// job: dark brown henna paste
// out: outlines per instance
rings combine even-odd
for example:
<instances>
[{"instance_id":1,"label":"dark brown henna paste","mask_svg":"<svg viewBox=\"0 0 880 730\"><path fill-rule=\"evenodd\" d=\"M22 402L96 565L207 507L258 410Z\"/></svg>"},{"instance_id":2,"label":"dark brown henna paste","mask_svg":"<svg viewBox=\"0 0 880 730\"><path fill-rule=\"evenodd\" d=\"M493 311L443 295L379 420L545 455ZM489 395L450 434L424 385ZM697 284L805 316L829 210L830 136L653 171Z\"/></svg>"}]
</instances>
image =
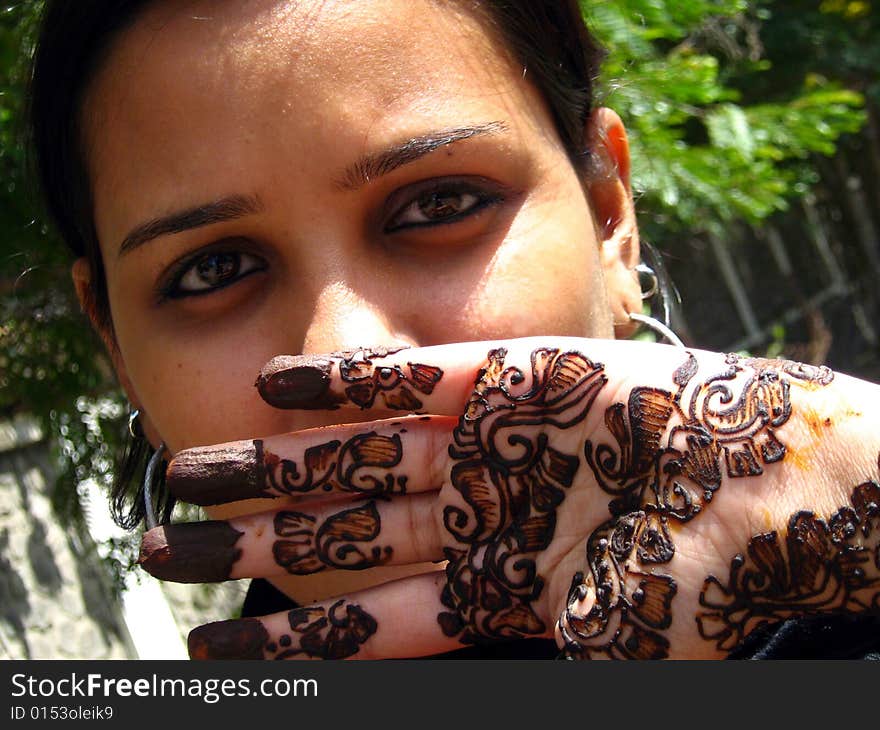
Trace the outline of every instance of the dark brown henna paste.
<instances>
[{"instance_id":1,"label":"dark brown henna paste","mask_svg":"<svg viewBox=\"0 0 880 730\"><path fill-rule=\"evenodd\" d=\"M279 660L292 658L301 655L312 658L325 659L344 659L358 653L361 646L376 632L378 625L375 619L356 604L339 600L326 611L323 607L299 608L289 611L288 620L291 631L280 636L278 640L268 643L265 648L270 657Z\"/></svg>"},{"instance_id":2,"label":"dark brown henna paste","mask_svg":"<svg viewBox=\"0 0 880 730\"><path fill-rule=\"evenodd\" d=\"M344 401L343 397L334 394L331 390L333 361L327 357L303 356L279 356L270 361L261 371L255 383L263 399L272 406L286 409L319 410L336 409Z\"/></svg>"},{"instance_id":3,"label":"dark brown henna paste","mask_svg":"<svg viewBox=\"0 0 880 730\"><path fill-rule=\"evenodd\" d=\"M166 483L170 491L178 498L189 503L204 506L218 504L255 497L272 496L266 491L262 465L263 461L262 442L243 441L220 447L199 447L180 452L170 463L166 476Z\"/></svg>"},{"instance_id":4,"label":"dark brown henna paste","mask_svg":"<svg viewBox=\"0 0 880 730\"><path fill-rule=\"evenodd\" d=\"M655 630L667 628L671 622L670 605L676 589L670 578L652 572L647 582L639 567L669 563L675 552L667 521L687 522L703 510L720 487L725 471L729 479L762 474L765 466L783 460L787 449L775 433L791 417L790 382L785 376L816 388L830 383L834 375L828 369L787 362L727 355L725 371L699 382L696 358L692 354L672 375L674 390L634 387L626 404L616 403L607 409L604 420L617 446L585 442L584 455L601 488L613 497L608 508L616 518L593 534L587 544L587 571L576 576L558 625L565 642L564 657L589 658L594 656L660 658L668 655L668 642ZM654 619L645 620L646 587L651 589ZM615 542L627 547L622 551L614 547Z\"/></svg>"},{"instance_id":5,"label":"dark brown henna paste","mask_svg":"<svg viewBox=\"0 0 880 730\"><path fill-rule=\"evenodd\" d=\"M364 505L342 511L329 517L316 529L316 519L310 515L293 511L282 511L277 514L274 521L275 534L281 538L273 544L273 553L276 563L292 574L302 575L317 572L327 567L348 570L361 570L385 563L392 556L392 548L377 546L367 547L366 543L374 542L381 534L381 519L374 500Z\"/></svg>"},{"instance_id":6,"label":"dark brown henna paste","mask_svg":"<svg viewBox=\"0 0 880 730\"><path fill-rule=\"evenodd\" d=\"M167 475L168 488L178 497L194 504L209 505L251 498L275 497L291 494L304 494L319 490L358 493L365 496L399 494L405 493L408 477L394 470L402 461L403 451L400 435L385 436L371 432L354 436L344 443L334 440L306 449L301 463L290 459L284 459L268 450L263 440L233 444L222 448L202 447L181 452L172 462Z\"/></svg>"},{"instance_id":7,"label":"dark brown henna paste","mask_svg":"<svg viewBox=\"0 0 880 730\"><path fill-rule=\"evenodd\" d=\"M195 628L188 636L188 649L190 658L200 660L253 659L285 659L301 656L320 659L343 659L357 654L363 644L376 632L378 625L375 619L356 604L339 600L326 611L323 607L297 608L288 613L290 631L273 640L260 620L251 618L216 622Z\"/></svg>"},{"instance_id":8,"label":"dark brown henna paste","mask_svg":"<svg viewBox=\"0 0 880 730\"><path fill-rule=\"evenodd\" d=\"M308 410L337 408L342 404L350 404L364 409L375 407L377 398L381 398L380 406L391 410L416 411L424 406L415 393L430 394L443 375L442 370L434 366L416 363L388 365L375 365L373 359L386 357L403 349L374 348L335 353L327 356L282 356L274 359L260 372L256 385L265 401L276 407ZM343 392L334 392L332 374L333 364L338 364L339 374L343 384Z\"/></svg>"},{"instance_id":9,"label":"dark brown henna paste","mask_svg":"<svg viewBox=\"0 0 880 730\"><path fill-rule=\"evenodd\" d=\"M234 547L243 534L222 521L205 521L188 524L174 524L155 528L145 533L142 540L139 563L150 574L162 580L184 583L218 582L228 580L233 566L241 556L241 549Z\"/></svg>"},{"instance_id":10,"label":"dark brown henna paste","mask_svg":"<svg viewBox=\"0 0 880 730\"><path fill-rule=\"evenodd\" d=\"M754 630L765 624L780 621L794 615L880 613L880 484L870 481L857 486L852 493L850 504L839 509L827 522L806 511L797 512L790 517L784 541L775 531L756 535L749 542L745 556L737 555L731 560L730 573L725 584L713 575L706 577L699 601L704 610L696 616L700 636L724 651L732 651Z\"/></svg>"},{"instance_id":11,"label":"dark brown henna paste","mask_svg":"<svg viewBox=\"0 0 880 730\"><path fill-rule=\"evenodd\" d=\"M579 463L577 455L565 454L549 446L548 430L566 429L582 421L606 380L602 367L578 353L541 348L531 354L531 374L504 364L506 349L490 350L486 364L477 375L474 391L459 422L449 454L456 462L451 471L452 485L463 501L463 506L448 506L444 511L444 525L459 546L447 548L447 583L440 599L448 610L439 614L438 620L445 635L458 637L462 644L545 634L546 626L530 605L540 597L545 581L538 573L533 555L549 546L555 532L557 508L574 479Z\"/></svg>"},{"instance_id":12,"label":"dark brown henna paste","mask_svg":"<svg viewBox=\"0 0 880 730\"><path fill-rule=\"evenodd\" d=\"M188 655L195 660L223 660L230 659L261 660L266 658L264 649L270 637L262 622L256 619L249 618L216 622L198 627L191 631L188 638Z\"/></svg>"}]
</instances>

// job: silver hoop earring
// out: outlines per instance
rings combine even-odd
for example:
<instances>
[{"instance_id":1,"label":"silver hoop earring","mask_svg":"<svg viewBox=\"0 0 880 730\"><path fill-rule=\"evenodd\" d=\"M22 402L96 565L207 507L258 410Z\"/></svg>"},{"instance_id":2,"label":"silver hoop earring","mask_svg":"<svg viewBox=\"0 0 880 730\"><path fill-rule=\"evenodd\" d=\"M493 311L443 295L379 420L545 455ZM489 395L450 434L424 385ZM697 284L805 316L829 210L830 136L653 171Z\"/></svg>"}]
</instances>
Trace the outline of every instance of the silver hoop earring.
<instances>
[{"instance_id":1,"label":"silver hoop earring","mask_svg":"<svg viewBox=\"0 0 880 730\"><path fill-rule=\"evenodd\" d=\"M154 476L166 449L165 443L162 442L154 453L149 462L146 469L143 486L143 493L145 512L145 518L147 529L154 529L158 524L155 511L152 486L154 481Z\"/></svg>"},{"instance_id":2,"label":"silver hoop earring","mask_svg":"<svg viewBox=\"0 0 880 730\"><path fill-rule=\"evenodd\" d=\"M639 313L629 313L628 316L630 320L637 322L648 327L666 339L672 344L681 348L685 348L684 344L678 336L667 326L655 318Z\"/></svg>"},{"instance_id":3,"label":"silver hoop earring","mask_svg":"<svg viewBox=\"0 0 880 730\"><path fill-rule=\"evenodd\" d=\"M140 421L140 413L139 409L135 409L129 413L128 427L129 433L133 439L140 439L144 438L144 433L142 424Z\"/></svg>"},{"instance_id":4,"label":"silver hoop earring","mask_svg":"<svg viewBox=\"0 0 880 730\"><path fill-rule=\"evenodd\" d=\"M684 344L668 325L648 315L629 312L627 318L649 328L677 347L684 348ZM633 268L639 277L642 302L654 297L660 290L659 278L652 267L644 263L640 263ZM642 278L647 278L648 284L647 289L641 286ZM669 312L664 302L664 313L668 323Z\"/></svg>"},{"instance_id":5,"label":"silver hoop earring","mask_svg":"<svg viewBox=\"0 0 880 730\"><path fill-rule=\"evenodd\" d=\"M641 292L641 299L644 301L653 297L659 292L659 282L658 277L654 270L648 264L640 263L634 267L634 271L641 277L647 277L650 284L647 290L640 286Z\"/></svg>"}]
</instances>

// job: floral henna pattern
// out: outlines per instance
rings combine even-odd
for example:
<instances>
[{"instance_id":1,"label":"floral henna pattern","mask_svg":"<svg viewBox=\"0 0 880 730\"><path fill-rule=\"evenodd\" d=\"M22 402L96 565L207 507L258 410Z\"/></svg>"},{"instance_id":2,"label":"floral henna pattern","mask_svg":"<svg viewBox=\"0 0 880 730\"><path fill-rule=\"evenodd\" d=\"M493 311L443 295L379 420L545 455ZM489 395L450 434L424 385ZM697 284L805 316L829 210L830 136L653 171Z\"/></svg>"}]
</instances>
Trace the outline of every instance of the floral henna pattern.
<instances>
[{"instance_id":1,"label":"floral henna pattern","mask_svg":"<svg viewBox=\"0 0 880 730\"><path fill-rule=\"evenodd\" d=\"M381 519L374 500L365 505L341 511L324 520L320 526L316 528L316 519L311 515L294 511L279 511L274 520L274 532L280 539L273 544L273 555L277 564L291 574L302 575L318 572L329 566L337 569L360 570L382 564L392 557L392 547L366 546L377 539L381 532Z\"/></svg>"},{"instance_id":2,"label":"floral henna pattern","mask_svg":"<svg viewBox=\"0 0 880 730\"><path fill-rule=\"evenodd\" d=\"M327 609L320 607L305 607L291 610L288 615L290 633L283 634L276 640L268 642L264 648L270 658L281 660L302 656L319 659L343 659L357 654L364 643L376 632L378 625L373 617L356 604L340 600Z\"/></svg>"},{"instance_id":3,"label":"floral henna pattern","mask_svg":"<svg viewBox=\"0 0 880 730\"><path fill-rule=\"evenodd\" d=\"M698 515L712 499L725 474L730 479L763 474L765 467L785 458L786 446L775 433L791 416L790 388L792 379L812 388L827 385L834 377L829 369L789 362L727 355L723 372L703 380L697 379L697 359L689 352L686 361L672 374L673 390L634 387L626 404L616 403L606 410L605 423L617 445L585 443L584 456L600 487L613 497L608 507L615 519L598 530L588 541L586 560L590 570L576 575L558 626L565 643L565 658L622 657L662 658L668 655L668 641L658 632L671 624L671 601L676 589L672 579L654 571L649 572L653 611L663 613L646 622L642 603L645 595L643 567L671 562L675 549L668 527L669 521L686 522ZM628 549L614 549L615 542Z\"/></svg>"},{"instance_id":4,"label":"floral henna pattern","mask_svg":"<svg viewBox=\"0 0 880 730\"><path fill-rule=\"evenodd\" d=\"M318 490L352 492L366 495L405 494L408 477L394 470L404 457L400 435L385 436L371 432L353 437L344 443L335 440L306 449L301 466L292 460L282 458L266 449L262 440L255 440L256 461L261 473L258 478L267 494L288 494L313 492Z\"/></svg>"},{"instance_id":5,"label":"floral henna pattern","mask_svg":"<svg viewBox=\"0 0 880 730\"><path fill-rule=\"evenodd\" d=\"M880 483L869 481L857 486L852 493L849 505L841 507L827 522L804 510L790 516L786 536L782 540L776 531L755 535L749 542L745 555L739 554L732 559L728 579L723 583L713 575L706 577L699 601L704 610L696 615L700 636L724 651L732 651L755 629L765 624L780 621L794 615L812 615L824 613L880 613Z\"/></svg>"},{"instance_id":6,"label":"floral henna pattern","mask_svg":"<svg viewBox=\"0 0 880 730\"><path fill-rule=\"evenodd\" d=\"M593 363L580 353L548 348L536 349L531 355L531 373L505 366L506 349L490 350L486 364L477 375L474 390L456 429L449 453L455 462L451 472L452 486L460 496L462 504L445 507L443 524L458 545L445 549L447 582L440 599L447 610L437 616L443 632L466 644L544 634L547 627L530 605L541 595L545 580L538 574L534 556L552 542L556 523L556 510L572 483L580 463L577 455L560 452L549 445L548 430L569 428L585 418L594 399L607 380L601 364Z\"/></svg>"}]
</instances>

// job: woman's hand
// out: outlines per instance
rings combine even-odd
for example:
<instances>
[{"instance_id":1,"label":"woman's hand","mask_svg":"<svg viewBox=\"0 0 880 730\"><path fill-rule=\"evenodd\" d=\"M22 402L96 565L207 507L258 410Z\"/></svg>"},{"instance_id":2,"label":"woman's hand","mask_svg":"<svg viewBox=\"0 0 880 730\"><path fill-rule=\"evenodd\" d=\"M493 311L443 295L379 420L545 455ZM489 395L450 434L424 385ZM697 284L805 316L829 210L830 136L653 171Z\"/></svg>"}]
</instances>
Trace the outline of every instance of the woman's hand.
<instances>
[{"instance_id":1,"label":"woman's hand","mask_svg":"<svg viewBox=\"0 0 880 730\"><path fill-rule=\"evenodd\" d=\"M199 658L376 658L430 655L473 643L553 635L568 657L721 657L757 625L800 613L877 611L880 606L880 519L878 387L791 362L742 358L640 343L550 337L402 350L275 358L256 382L263 399L280 408L333 409L343 425L351 409L368 409L380 419L180 452L168 467L167 486L180 498L203 506L257 497L302 496L297 507L216 522L162 526L145 534L140 563L159 578L191 583L446 560L446 568L272 616L221 622L197 628L190 635L190 654ZM389 418L395 411L422 414Z\"/></svg>"}]
</instances>

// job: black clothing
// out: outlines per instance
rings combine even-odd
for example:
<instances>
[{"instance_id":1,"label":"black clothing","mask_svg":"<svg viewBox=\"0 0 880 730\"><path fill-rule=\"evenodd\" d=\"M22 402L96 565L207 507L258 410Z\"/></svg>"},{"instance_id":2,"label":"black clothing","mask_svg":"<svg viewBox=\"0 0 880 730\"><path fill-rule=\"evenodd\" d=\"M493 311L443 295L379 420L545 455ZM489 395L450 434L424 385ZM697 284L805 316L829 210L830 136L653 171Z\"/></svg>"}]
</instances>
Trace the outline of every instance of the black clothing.
<instances>
[{"instance_id":1,"label":"black clothing","mask_svg":"<svg viewBox=\"0 0 880 730\"><path fill-rule=\"evenodd\" d=\"M730 655L730 659L867 659L880 660L880 616L847 617L839 616L824 616L802 619L792 619L756 630ZM553 659L560 653L553 640L523 639L485 646L471 646L426 658L435 659ZM242 617L260 616L296 608L297 604L264 580L256 579L251 582L242 610Z\"/></svg>"}]
</instances>

